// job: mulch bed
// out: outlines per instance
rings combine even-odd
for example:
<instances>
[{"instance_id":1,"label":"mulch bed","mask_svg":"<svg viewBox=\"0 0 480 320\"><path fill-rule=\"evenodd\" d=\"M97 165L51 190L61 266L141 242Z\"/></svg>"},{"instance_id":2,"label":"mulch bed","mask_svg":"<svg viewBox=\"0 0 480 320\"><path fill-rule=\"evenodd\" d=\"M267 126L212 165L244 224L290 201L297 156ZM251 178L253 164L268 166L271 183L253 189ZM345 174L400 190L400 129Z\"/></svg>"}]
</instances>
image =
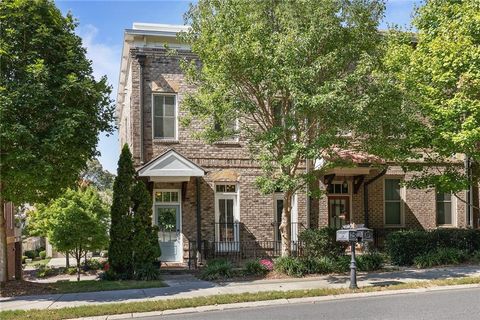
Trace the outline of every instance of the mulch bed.
<instances>
[{"instance_id":1,"label":"mulch bed","mask_svg":"<svg viewBox=\"0 0 480 320\"><path fill-rule=\"evenodd\" d=\"M22 280L15 280L13 281L7 281L0 289L0 296L4 297L8 297L24 295L37 295L57 293L55 289L50 283L43 283L33 282Z\"/></svg>"}]
</instances>

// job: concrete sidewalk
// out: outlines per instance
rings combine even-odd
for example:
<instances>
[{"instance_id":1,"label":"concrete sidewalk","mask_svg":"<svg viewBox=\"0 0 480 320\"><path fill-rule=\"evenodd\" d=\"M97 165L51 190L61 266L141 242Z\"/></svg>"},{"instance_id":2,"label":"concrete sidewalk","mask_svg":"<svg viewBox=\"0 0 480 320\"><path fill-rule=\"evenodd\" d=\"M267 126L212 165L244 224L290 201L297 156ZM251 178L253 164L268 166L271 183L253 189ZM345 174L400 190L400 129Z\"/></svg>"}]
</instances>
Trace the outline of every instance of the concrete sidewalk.
<instances>
[{"instance_id":1,"label":"concrete sidewalk","mask_svg":"<svg viewBox=\"0 0 480 320\"><path fill-rule=\"evenodd\" d=\"M190 275L180 275L178 276L164 276L165 282L170 287L157 288L78 293L0 298L1 310L28 309L48 309L98 304L132 302L199 297L221 294L273 291L304 290L322 288L332 288L347 287L349 275L333 275L295 279L258 280L254 281L219 283L215 283L199 280ZM370 286L378 286L419 281L426 281L436 279L454 278L472 276L480 276L480 265L471 265L467 266L439 268L422 270L414 269L408 269L394 272L376 273L359 273L358 278L359 287Z\"/></svg>"}]
</instances>

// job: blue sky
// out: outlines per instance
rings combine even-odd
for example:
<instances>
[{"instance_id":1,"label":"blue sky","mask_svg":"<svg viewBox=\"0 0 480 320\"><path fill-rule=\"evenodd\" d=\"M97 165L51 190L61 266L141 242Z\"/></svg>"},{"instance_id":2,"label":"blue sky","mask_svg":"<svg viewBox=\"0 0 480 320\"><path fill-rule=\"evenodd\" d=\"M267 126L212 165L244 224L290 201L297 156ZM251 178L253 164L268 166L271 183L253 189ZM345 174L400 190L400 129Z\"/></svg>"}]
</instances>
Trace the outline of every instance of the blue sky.
<instances>
[{"instance_id":1,"label":"blue sky","mask_svg":"<svg viewBox=\"0 0 480 320\"><path fill-rule=\"evenodd\" d=\"M160 0L152 1L120 1L56 0L56 4L65 15L69 10L79 22L77 33L82 37L84 45L87 49L88 56L93 62L94 76L99 77L106 74L113 89L112 99L116 97L116 92L123 36L123 30L132 27L132 22L141 22L175 24L183 24L183 13L188 9L190 1L164 1ZM381 28L386 28L388 24L397 24L401 26L409 26L413 9L415 4L419 4L421 0L387 0L387 6L384 19ZM115 173L120 149L117 133L108 137L101 133L98 148L101 154L99 159L105 169Z\"/></svg>"}]
</instances>

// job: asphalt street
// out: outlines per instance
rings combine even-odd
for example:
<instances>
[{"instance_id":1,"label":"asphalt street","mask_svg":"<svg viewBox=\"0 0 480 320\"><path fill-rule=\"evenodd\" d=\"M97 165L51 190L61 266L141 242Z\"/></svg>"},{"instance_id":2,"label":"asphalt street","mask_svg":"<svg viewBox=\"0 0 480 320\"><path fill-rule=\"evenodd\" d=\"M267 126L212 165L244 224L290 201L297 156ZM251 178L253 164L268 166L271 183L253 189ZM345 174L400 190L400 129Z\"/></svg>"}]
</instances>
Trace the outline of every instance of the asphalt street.
<instances>
[{"instance_id":1,"label":"asphalt street","mask_svg":"<svg viewBox=\"0 0 480 320\"><path fill-rule=\"evenodd\" d=\"M220 319L239 320L272 319L272 320L293 319L363 320L379 319L386 320L440 320L444 319L453 320L480 320L480 287L470 289L447 290L382 296L344 299L311 303L304 303L251 308L233 309L222 311L217 311L171 315L165 315L158 317L136 318L144 320L162 319L195 320L203 319L214 320Z\"/></svg>"}]
</instances>

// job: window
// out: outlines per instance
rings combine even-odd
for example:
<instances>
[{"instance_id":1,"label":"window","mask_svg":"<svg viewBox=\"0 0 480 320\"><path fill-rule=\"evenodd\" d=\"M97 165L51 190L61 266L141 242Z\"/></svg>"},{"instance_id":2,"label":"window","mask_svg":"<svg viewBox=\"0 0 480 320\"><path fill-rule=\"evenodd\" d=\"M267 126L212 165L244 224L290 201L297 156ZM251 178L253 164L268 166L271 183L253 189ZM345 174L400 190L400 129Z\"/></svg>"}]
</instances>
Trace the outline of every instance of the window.
<instances>
[{"instance_id":1,"label":"window","mask_svg":"<svg viewBox=\"0 0 480 320\"><path fill-rule=\"evenodd\" d=\"M154 138L167 139L176 139L176 130L177 124L176 113L176 97L173 95L153 95L153 125L154 129L153 130Z\"/></svg>"},{"instance_id":2,"label":"window","mask_svg":"<svg viewBox=\"0 0 480 320\"><path fill-rule=\"evenodd\" d=\"M448 193L436 193L436 209L437 225L453 225L453 210L452 199L452 195Z\"/></svg>"},{"instance_id":3,"label":"window","mask_svg":"<svg viewBox=\"0 0 480 320\"><path fill-rule=\"evenodd\" d=\"M238 141L238 137L237 133L238 129L238 121L237 119L229 120L222 128L222 124L223 125L218 117L215 117L214 122L214 127L215 131L220 132L218 133L222 132L227 135L222 137L220 142L223 142Z\"/></svg>"},{"instance_id":4,"label":"window","mask_svg":"<svg viewBox=\"0 0 480 320\"><path fill-rule=\"evenodd\" d=\"M384 207L385 221L385 225L398 226L403 224L402 213L402 200L400 192L400 179L385 179L384 190Z\"/></svg>"},{"instance_id":5,"label":"window","mask_svg":"<svg viewBox=\"0 0 480 320\"><path fill-rule=\"evenodd\" d=\"M329 184L327 188L327 192L330 194L347 194L349 193L348 188L348 183L344 182L342 183L333 183Z\"/></svg>"},{"instance_id":6,"label":"window","mask_svg":"<svg viewBox=\"0 0 480 320\"><path fill-rule=\"evenodd\" d=\"M238 196L238 189L236 184L216 184L215 189L215 240L220 243L216 245L216 251L238 251L238 247L239 235L239 219Z\"/></svg>"},{"instance_id":7,"label":"window","mask_svg":"<svg viewBox=\"0 0 480 320\"><path fill-rule=\"evenodd\" d=\"M177 203L179 200L179 192L177 191L157 191L159 192L155 192L155 202L158 203L168 203L172 202Z\"/></svg>"}]
</instances>

